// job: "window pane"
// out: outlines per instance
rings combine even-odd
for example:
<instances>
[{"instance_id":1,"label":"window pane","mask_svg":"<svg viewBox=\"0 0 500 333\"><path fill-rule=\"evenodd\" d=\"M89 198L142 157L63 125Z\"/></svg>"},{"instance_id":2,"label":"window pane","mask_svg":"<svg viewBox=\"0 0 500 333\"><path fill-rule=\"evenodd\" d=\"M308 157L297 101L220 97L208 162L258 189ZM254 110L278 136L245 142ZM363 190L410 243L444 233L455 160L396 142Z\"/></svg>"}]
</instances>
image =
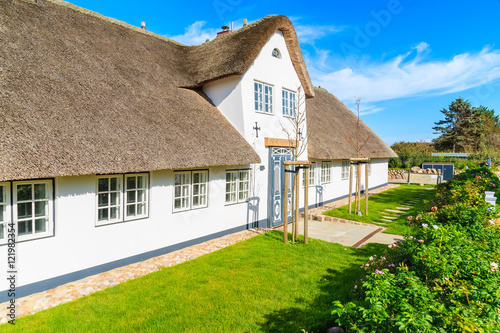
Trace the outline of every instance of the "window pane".
<instances>
[{"instance_id":1,"label":"window pane","mask_svg":"<svg viewBox=\"0 0 500 333\"><path fill-rule=\"evenodd\" d=\"M110 211L110 219L115 219L119 218L119 211L117 207L113 207L109 209Z\"/></svg>"},{"instance_id":2,"label":"window pane","mask_svg":"<svg viewBox=\"0 0 500 333\"><path fill-rule=\"evenodd\" d=\"M200 181L200 174L198 173L193 173L193 183L199 183Z\"/></svg>"},{"instance_id":3,"label":"window pane","mask_svg":"<svg viewBox=\"0 0 500 333\"><path fill-rule=\"evenodd\" d=\"M18 185L17 188L17 200L19 201L32 200L32 185L30 184L27 184L23 185Z\"/></svg>"},{"instance_id":4,"label":"window pane","mask_svg":"<svg viewBox=\"0 0 500 333\"><path fill-rule=\"evenodd\" d=\"M146 200L146 191L144 190L138 190L137 193L137 202L145 202Z\"/></svg>"},{"instance_id":5,"label":"window pane","mask_svg":"<svg viewBox=\"0 0 500 333\"><path fill-rule=\"evenodd\" d=\"M127 216L135 216L135 207L136 209L135 205L128 205L127 208Z\"/></svg>"},{"instance_id":6,"label":"window pane","mask_svg":"<svg viewBox=\"0 0 500 333\"><path fill-rule=\"evenodd\" d=\"M5 186L0 186L0 201L1 203L5 203L6 201L6 193Z\"/></svg>"},{"instance_id":7,"label":"window pane","mask_svg":"<svg viewBox=\"0 0 500 333\"><path fill-rule=\"evenodd\" d=\"M0 208L0 222L4 222L6 220L4 219L5 213L4 215L6 208L6 206L5 205L1 205Z\"/></svg>"},{"instance_id":8,"label":"window pane","mask_svg":"<svg viewBox=\"0 0 500 333\"><path fill-rule=\"evenodd\" d=\"M200 193L200 185L193 185L193 195L199 195Z\"/></svg>"},{"instance_id":9,"label":"window pane","mask_svg":"<svg viewBox=\"0 0 500 333\"><path fill-rule=\"evenodd\" d=\"M181 183L181 175L179 174L175 174L174 179L174 184L176 185L180 185Z\"/></svg>"},{"instance_id":10,"label":"window pane","mask_svg":"<svg viewBox=\"0 0 500 333\"><path fill-rule=\"evenodd\" d=\"M47 202L45 201L41 201L39 202L35 202L35 216L37 217L44 216L48 215L46 210L47 206Z\"/></svg>"},{"instance_id":11,"label":"window pane","mask_svg":"<svg viewBox=\"0 0 500 333\"><path fill-rule=\"evenodd\" d=\"M199 197L193 197L193 206L195 207L199 206L200 202L199 204Z\"/></svg>"},{"instance_id":12,"label":"window pane","mask_svg":"<svg viewBox=\"0 0 500 333\"><path fill-rule=\"evenodd\" d=\"M98 212L98 219L99 221L108 220L108 209L106 208L104 209L99 209Z\"/></svg>"},{"instance_id":13,"label":"window pane","mask_svg":"<svg viewBox=\"0 0 500 333\"><path fill-rule=\"evenodd\" d=\"M31 221L20 221L22 222L18 222L18 234L21 235L31 234L32 232L32 226Z\"/></svg>"},{"instance_id":14,"label":"window pane","mask_svg":"<svg viewBox=\"0 0 500 333\"><path fill-rule=\"evenodd\" d=\"M138 176L137 179L137 188L146 188L146 181L145 176Z\"/></svg>"},{"instance_id":15,"label":"window pane","mask_svg":"<svg viewBox=\"0 0 500 333\"><path fill-rule=\"evenodd\" d=\"M5 224L1 224L3 225L0 225L0 239L3 239L5 236Z\"/></svg>"},{"instance_id":16,"label":"window pane","mask_svg":"<svg viewBox=\"0 0 500 333\"><path fill-rule=\"evenodd\" d=\"M110 186L110 190L112 191L116 191L120 189L119 186L119 178L111 178Z\"/></svg>"},{"instance_id":17,"label":"window pane","mask_svg":"<svg viewBox=\"0 0 500 333\"><path fill-rule=\"evenodd\" d=\"M145 214L145 204L141 204L137 205L137 215L141 215Z\"/></svg>"},{"instance_id":18,"label":"window pane","mask_svg":"<svg viewBox=\"0 0 500 333\"><path fill-rule=\"evenodd\" d=\"M136 187L136 178L134 177L127 177L127 189L135 189Z\"/></svg>"},{"instance_id":19,"label":"window pane","mask_svg":"<svg viewBox=\"0 0 500 333\"><path fill-rule=\"evenodd\" d=\"M179 186L180 187L175 187L174 190L174 197L176 197L176 198L181 196L181 187Z\"/></svg>"},{"instance_id":20,"label":"window pane","mask_svg":"<svg viewBox=\"0 0 500 333\"><path fill-rule=\"evenodd\" d=\"M24 218L28 218L32 217L32 203L30 202L26 203L19 203L17 204L18 212L18 218L22 219Z\"/></svg>"},{"instance_id":21,"label":"window pane","mask_svg":"<svg viewBox=\"0 0 500 333\"><path fill-rule=\"evenodd\" d=\"M119 199L119 193L115 192L114 193L110 193L110 204L113 205L118 205L120 200Z\"/></svg>"},{"instance_id":22,"label":"window pane","mask_svg":"<svg viewBox=\"0 0 500 333\"><path fill-rule=\"evenodd\" d=\"M127 203L131 203L135 202L135 195L136 191L127 191Z\"/></svg>"},{"instance_id":23,"label":"window pane","mask_svg":"<svg viewBox=\"0 0 500 333\"><path fill-rule=\"evenodd\" d=\"M181 208L181 199L175 199L174 202L174 208L177 209Z\"/></svg>"},{"instance_id":24,"label":"window pane","mask_svg":"<svg viewBox=\"0 0 500 333\"><path fill-rule=\"evenodd\" d=\"M109 204L109 197L108 193L103 193L98 195L98 205L99 207L106 206Z\"/></svg>"},{"instance_id":25,"label":"window pane","mask_svg":"<svg viewBox=\"0 0 500 333\"><path fill-rule=\"evenodd\" d=\"M35 195L35 199L48 199L48 194L47 184L36 184L34 185Z\"/></svg>"},{"instance_id":26,"label":"window pane","mask_svg":"<svg viewBox=\"0 0 500 333\"><path fill-rule=\"evenodd\" d=\"M109 179L107 178L99 178L98 183L98 190L99 192L108 191L109 189Z\"/></svg>"},{"instance_id":27,"label":"window pane","mask_svg":"<svg viewBox=\"0 0 500 333\"><path fill-rule=\"evenodd\" d=\"M47 219L36 219L35 222L35 233L45 232L47 229Z\"/></svg>"}]
</instances>

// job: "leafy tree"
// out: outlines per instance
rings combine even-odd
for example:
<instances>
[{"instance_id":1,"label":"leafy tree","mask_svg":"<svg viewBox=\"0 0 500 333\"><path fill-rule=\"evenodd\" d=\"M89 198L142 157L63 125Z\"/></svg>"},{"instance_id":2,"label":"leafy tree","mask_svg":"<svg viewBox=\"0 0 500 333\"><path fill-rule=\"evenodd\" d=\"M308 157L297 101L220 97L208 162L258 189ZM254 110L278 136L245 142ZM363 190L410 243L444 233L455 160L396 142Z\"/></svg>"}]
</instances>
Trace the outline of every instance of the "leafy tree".
<instances>
[{"instance_id":1,"label":"leafy tree","mask_svg":"<svg viewBox=\"0 0 500 333\"><path fill-rule=\"evenodd\" d=\"M499 117L495 115L494 109L490 110L482 105L476 109L480 112L482 119L483 133L478 144L477 150L482 151L487 151L496 150L500 149L500 124Z\"/></svg>"},{"instance_id":2,"label":"leafy tree","mask_svg":"<svg viewBox=\"0 0 500 333\"><path fill-rule=\"evenodd\" d=\"M471 106L470 102L459 97L451 103L448 109L442 109L441 111L444 115L446 119L435 122L436 126L432 128L436 131L435 134L441 134L440 137L434 140L435 146L440 150L450 150L454 152L475 150L477 147L482 135L484 116L484 109L480 108L475 108Z\"/></svg>"}]
</instances>

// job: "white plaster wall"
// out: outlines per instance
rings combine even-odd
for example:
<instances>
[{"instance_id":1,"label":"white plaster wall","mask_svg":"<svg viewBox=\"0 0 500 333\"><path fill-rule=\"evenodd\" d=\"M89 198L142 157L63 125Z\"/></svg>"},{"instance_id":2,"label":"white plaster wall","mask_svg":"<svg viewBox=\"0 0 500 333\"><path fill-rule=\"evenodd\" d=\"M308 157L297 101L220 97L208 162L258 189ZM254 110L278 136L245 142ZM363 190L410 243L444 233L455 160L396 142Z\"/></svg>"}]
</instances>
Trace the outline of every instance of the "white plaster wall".
<instances>
[{"instance_id":1,"label":"white plaster wall","mask_svg":"<svg viewBox=\"0 0 500 333\"><path fill-rule=\"evenodd\" d=\"M297 92L301 87L303 104L299 107L301 112L305 112L305 101L301 84L289 55L285 40L281 31L276 31L269 39L247 72L241 76L235 76L215 81L205 85L203 89L222 113L240 133L261 157L261 165L252 166L255 170L253 181L253 195L260 198L259 219L267 218L267 214L269 163L269 148L264 147L264 137L286 139L288 138L282 127L292 128L289 120L282 115L282 88ZM258 113L254 109L254 80L273 86L273 114ZM282 58L278 59L272 56L273 48L279 48ZM254 128L256 122L261 129L257 137ZM307 160L307 149L299 159ZM262 165L266 170L259 170ZM308 131L304 129L304 137Z\"/></svg>"},{"instance_id":2,"label":"white plaster wall","mask_svg":"<svg viewBox=\"0 0 500 333\"><path fill-rule=\"evenodd\" d=\"M242 165L237 167L209 168L209 198L208 207L184 212L173 213L173 171L158 171L150 173L150 202L149 218L106 225L96 227L96 176L61 177L55 179L55 232L53 237L21 242L17 244L18 286L29 284L150 251L244 225L257 217L250 209L247 203L225 205L225 169L243 169ZM7 272L7 246L0 246L0 257L6 259L0 261L2 271ZM3 278L0 283L0 290L8 289L7 281Z\"/></svg>"}]
</instances>

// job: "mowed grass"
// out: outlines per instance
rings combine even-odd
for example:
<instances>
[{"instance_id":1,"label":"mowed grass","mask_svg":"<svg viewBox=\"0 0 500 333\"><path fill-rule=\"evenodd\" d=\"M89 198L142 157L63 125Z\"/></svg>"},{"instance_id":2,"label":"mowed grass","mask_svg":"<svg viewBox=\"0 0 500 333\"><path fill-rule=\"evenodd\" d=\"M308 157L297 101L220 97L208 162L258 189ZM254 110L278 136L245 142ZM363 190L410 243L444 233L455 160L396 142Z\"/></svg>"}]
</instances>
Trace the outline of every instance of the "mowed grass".
<instances>
[{"instance_id":1,"label":"mowed grass","mask_svg":"<svg viewBox=\"0 0 500 333\"><path fill-rule=\"evenodd\" d=\"M414 216L423 210L426 201L430 200L435 195L434 185L418 186L420 185L409 185L405 184L371 196L369 198L368 216L361 216L354 214L349 214L347 205L323 213L326 215L362 222L374 224L386 227L385 233L404 235L411 233L412 229L408 224L407 218L410 215ZM405 211L405 213L400 215L397 219L392 222L386 222L381 220L386 216L398 216L395 214L384 210L387 209L396 210L409 201L417 201L410 210ZM361 199L361 211L364 215L365 199ZM352 211L355 212L354 203Z\"/></svg>"},{"instance_id":2,"label":"mowed grass","mask_svg":"<svg viewBox=\"0 0 500 333\"><path fill-rule=\"evenodd\" d=\"M324 332L332 323L331 312L333 300L348 301L352 296L352 288L361 271L360 265L366 262L370 255L382 253L386 246L371 244L361 249L355 249L313 239L307 245L300 243L294 245L282 243L283 233L273 231L184 263L158 271L59 306L16 320L16 325L5 324L0 326L0 331L39 332L130 332L135 331L162 332L300 332L303 328L308 332Z\"/></svg>"}]
</instances>

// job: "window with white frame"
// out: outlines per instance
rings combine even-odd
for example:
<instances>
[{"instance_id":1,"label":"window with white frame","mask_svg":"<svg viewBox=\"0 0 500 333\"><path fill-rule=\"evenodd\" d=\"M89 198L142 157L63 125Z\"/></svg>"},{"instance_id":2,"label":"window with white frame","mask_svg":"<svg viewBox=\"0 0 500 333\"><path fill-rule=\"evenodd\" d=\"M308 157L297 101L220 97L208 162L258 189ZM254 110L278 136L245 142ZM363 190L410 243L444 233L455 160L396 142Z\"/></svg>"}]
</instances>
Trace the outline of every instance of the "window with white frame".
<instances>
[{"instance_id":1,"label":"window with white frame","mask_svg":"<svg viewBox=\"0 0 500 333\"><path fill-rule=\"evenodd\" d=\"M194 171L190 171L174 172L174 206L173 208L174 212L206 207L208 206L208 170L196 170Z\"/></svg>"},{"instance_id":2,"label":"window with white frame","mask_svg":"<svg viewBox=\"0 0 500 333\"><path fill-rule=\"evenodd\" d=\"M254 81L254 105L255 111L267 113L273 113L273 87L269 85L260 82Z\"/></svg>"},{"instance_id":3,"label":"window with white frame","mask_svg":"<svg viewBox=\"0 0 500 333\"><path fill-rule=\"evenodd\" d=\"M208 175L208 171L192 171L192 208L198 208L207 206L207 195Z\"/></svg>"},{"instance_id":4,"label":"window with white frame","mask_svg":"<svg viewBox=\"0 0 500 333\"><path fill-rule=\"evenodd\" d=\"M52 193L52 180L34 180L32 181L25 181L13 182L13 204L14 208L13 221L17 228L18 240L31 239L50 235L52 231L53 217L52 206L53 202Z\"/></svg>"},{"instance_id":5,"label":"window with white frame","mask_svg":"<svg viewBox=\"0 0 500 333\"><path fill-rule=\"evenodd\" d=\"M122 207L121 202L121 189L122 175L117 176L99 176L97 179L97 224L103 224L121 221L121 211Z\"/></svg>"},{"instance_id":6,"label":"window with white frame","mask_svg":"<svg viewBox=\"0 0 500 333\"><path fill-rule=\"evenodd\" d=\"M314 186L315 184L315 169L316 165L315 162L312 162L309 167L309 174L308 185L310 186ZM304 168L303 175L303 186L305 186L305 170Z\"/></svg>"},{"instance_id":7,"label":"window with white frame","mask_svg":"<svg viewBox=\"0 0 500 333\"><path fill-rule=\"evenodd\" d=\"M227 170L226 173L226 191L225 200L226 204L230 204L234 203L245 202L248 200L250 192L250 170Z\"/></svg>"},{"instance_id":8,"label":"window with white frame","mask_svg":"<svg viewBox=\"0 0 500 333\"><path fill-rule=\"evenodd\" d=\"M341 179L348 179L349 177L349 160L342 160L341 177Z\"/></svg>"},{"instance_id":9,"label":"window with white frame","mask_svg":"<svg viewBox=\"0 0 500 333\"><path fill-rule=\"evenodd\" d=\"M272 56L276 58L281 59L282 57L281 58L281 53L279 49L275 48L274 48L272 52Z\"/></svg>"},{"instance_id":10,"label":"window with white frame","mask_svg":"<svg viewBox=\"0 0 500 333\"><path fill-rule=\"evenodd\" d=\"M321 164L321 183L330 183L331 181L331 169L332 163L328 161L323 161Z\"/></svg>"},{"instance_id":11,"label":"window with white frame","mask_svg":"<svg viewBox=\"0 0 500 333\"><path fill-rule=\"evenodd\" d=\"M130 174L108 175L97 176L97 226L143 218L148 217L149 185L149 173L142 173L140 174Z\"/></svg>"},{"instance_id":12,"label":"window with white frame","mask_svg":"<svg viewBox=\"0 0 500 333\"><path fill-rule=\"evenodd\" d=\"M126 207L125 212L125 219L129 220L138 218L147 217L148 213L148 174L130 174L125 176L125 203Z\"/></svg>"},{"instance_id":13,"label":"window with white frame","mask_svg":"<svg viewBox=\"0 0 500 333\"><path fill-rule=\"evenodd\" d=\"M11 214L10 205L10 183L0 183L0 242L6 241L6 236Z\"/></svg>"},{"instance_id":14,"label":"window with white frame","mask_svg":"<svg viewBox=\"0 0 500 333\"><path fill-rule=\"evenodd\" d=\"M295 117L296 113L296 93L285 89L282 89L282 111L284 116L286 116Z\"/></svg>"}]
</instances>

